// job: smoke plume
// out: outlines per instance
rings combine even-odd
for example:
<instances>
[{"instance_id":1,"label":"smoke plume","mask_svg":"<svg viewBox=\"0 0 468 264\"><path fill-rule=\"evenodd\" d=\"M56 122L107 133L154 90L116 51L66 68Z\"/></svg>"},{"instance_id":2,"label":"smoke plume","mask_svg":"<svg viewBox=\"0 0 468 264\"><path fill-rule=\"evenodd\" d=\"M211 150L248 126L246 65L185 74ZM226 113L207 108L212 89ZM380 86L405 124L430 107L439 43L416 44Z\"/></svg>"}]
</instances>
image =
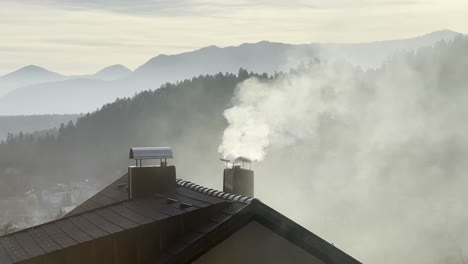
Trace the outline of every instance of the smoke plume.
<instances>
[{"instance_id":1,"label":"smoke plume","mask_svg":"<svg viewBox=\"0 0 468 264\"><path fill-rule=\"evenodd\" d=\"M365 263L464 263L468 256L468 215L463 205L468 198L467 187L468 133L468 91L467 86L468 40L460 37L449 44L442 42L433 47L390 58L380 69L364 71L343 63L325 63L315 64L267 81L250 79L239 85L231 108L227 109L224 114L228 122L219 151L225 154L243 155L260 162L256 164L256 196Z\"/></svg>"}]
</instances>

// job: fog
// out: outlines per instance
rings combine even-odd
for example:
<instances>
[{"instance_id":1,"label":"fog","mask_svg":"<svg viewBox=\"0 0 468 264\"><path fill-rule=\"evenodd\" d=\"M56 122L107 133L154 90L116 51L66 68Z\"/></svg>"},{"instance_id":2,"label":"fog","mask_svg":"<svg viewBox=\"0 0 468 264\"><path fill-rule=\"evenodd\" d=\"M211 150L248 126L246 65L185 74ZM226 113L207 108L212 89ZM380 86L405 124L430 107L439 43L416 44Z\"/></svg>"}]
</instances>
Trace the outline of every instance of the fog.
<instances>
[{"instance_id":1,"label":"fog","mask_svg":"<svg viewBox=\"0 0 468 264\"><path fill-rule=\"evenodd\" d=\"M464 263L468 241L468 214L464 209L466 178L467 139L468 92L466 88L468 81L468 39L459 38L449 44L444 43L390 58L377 70L362 70L350 64L333 60L304 64L287 74L277 74L274 78L261 74L250 74L243 70L236 74L221 74L199 77L176 84L168 84L157 90L140 93L131 99L121 99L58 130L58 136L32 140L27 137L17 137L0 146L0 190L6 204L0 204L0 224L6 224L5 214L18 224L18 216L34 220L21 222L20 228L52 219L65 207L76 205L124 174L133 161L128 161L128 148L139 146L172 146L175 160L169 162L177 167L177 177L212 188L222 189L222 165L218 157L228 154L243 155L254 159L256 197L364 263ZM5 212L10 208L20 208L20 212Z\"/></svg>"},{"instance_id":2,"label":"fog","mask_svg":"<svg viewBox=\"0 0 468 264\"><path fill-rule=\"evenodd\" d=\"M341 62L309 65L271 81L261 81L254 78L245 81L237 87L232 107L225 110L224 115L228 122L219 150L222 155L232 154L247 156L254 160L256 195L260 199L364 263L465 263L468 258L468 212L464 209L466 200L468 144L467 132L468 98L466 68L468 64L468 40L459 38L450 45L438 43L434 49L428 48L390 58L380 69L364 71Z\"/></svg>"},{"instance_id":3,"label":"fog","mask_svg":"<svg viewBox=\"0 0 468 264\"><path fill-rule=\"evenodd\" d=\"M453 31L443 30L412 38L406 39L354 44L335 44L323 43L295 44L279 43L264 41L256 43L247 43L237 46L222 47L210 46L189 52L172 55L159 55L151 59L132 72L122 66L116 65L108 67L94 74L78 76L65 76L34 66L25 67L0 78L0 94L6 93L0 96L0 115L63 114L73 114L90 112L115 99L134 95L135 93L150 89L156 89L166 82L172 83L196 76L208 74L214 75L220 72L237 73L240 67L257 73L264 73L273 74L278 71L286 71L297 65L300 60L306 62L318 57L323 60L345 59L364 68L377 67L387 57L398 52L415 50L421 47L430 46L441 40L452 40L458 33Z\"/></svg>"}]
</instances>

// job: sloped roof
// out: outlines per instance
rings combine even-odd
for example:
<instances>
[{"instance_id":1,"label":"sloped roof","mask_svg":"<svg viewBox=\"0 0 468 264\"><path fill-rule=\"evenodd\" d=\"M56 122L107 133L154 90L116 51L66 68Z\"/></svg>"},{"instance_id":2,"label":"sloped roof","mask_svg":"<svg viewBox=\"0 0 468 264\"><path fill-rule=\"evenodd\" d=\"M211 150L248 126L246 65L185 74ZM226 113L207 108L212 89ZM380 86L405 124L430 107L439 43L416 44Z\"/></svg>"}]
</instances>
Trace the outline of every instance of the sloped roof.
<instances>
[{"instance_id":1,"label":"sloped roof","mask_svg":"<svg viewBox=\"0 0 468 264\"><path fill-rule=\"evenodd\" d=\"M280 213L269 207L257 199L247 198L240 198L240 202L231 203L230 205L215 213L211 218L212 222L204 224L194 231L189 233L180 239L159 258L156 263L190 263L224 240L251 221L257 221L304 250L315 256L328 264L359 264L360 262L348 255L331 244L322 239ZM187 181L177 180L179 185L206 195L211 195L211 189L205 188ZM213 196L225 199L229 199L233 196L222 192Z\"/></svg>"},{"instance_id":2,"label":"sloped roof","mask_svg":"<svg viewBox=\"0 0 468 264\"><path fill-rule=\"evenodd\" d=\"M165 239L155 263L190 263L224 240L251 221L257 221L328 264L358 264L359 262L335 247L256 199L248 197L226 193L198 185L187 181L177 180L177 187L173 193L159 193L143 199L129 200L126 188L127 176L125 175L88 200L61 219L0 237L0 264L6 264L15 263L33 258L117 233L129 230L152 223L160 223L168 226L175 221L181 221L177 216L184 216L187 222L179 226L177 232L171 233L170 239Z\"/></svg>"}]
</instances>

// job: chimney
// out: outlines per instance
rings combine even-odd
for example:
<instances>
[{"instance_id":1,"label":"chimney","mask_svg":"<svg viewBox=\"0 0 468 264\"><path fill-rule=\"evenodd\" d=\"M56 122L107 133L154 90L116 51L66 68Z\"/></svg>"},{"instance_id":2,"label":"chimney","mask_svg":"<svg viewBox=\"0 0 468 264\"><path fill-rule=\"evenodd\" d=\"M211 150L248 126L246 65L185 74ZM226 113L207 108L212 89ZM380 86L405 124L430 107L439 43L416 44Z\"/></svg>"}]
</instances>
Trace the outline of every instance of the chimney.
<instances>
[{"instance_id":1,"label":"chimney","mask_svg":"<svg viewBox=\"0 0 468 264\"><path fill-rule=\"evenodd\" d=\"M128 170L129 188L128 187L129 199L134 199L152 195L156 193L165 193L174 191L176 187L176 171L175 166L167 166L167 159L173 158L172 148L167 147L146 147L142 148L131 148L130 151L129 158L135 160L135 166L130 166ZM153 160L158 158L160 162L159 166L155 165L142 166L142 160Z\"/></svg>"},{"instance_id":2,"label":"chimney","mask_svg":"<svg viewBox=\"0 0 468 264\"><path fill-rule=\"evenodd\" d=\"M243 157L234 157L230 155L230 156L220 160L225 162L226 167L223 174L223 191L229 193L247 196L250 197L254 197L254 173L251 169L251 160L247 158Z\"/></svg>"}]
</instances>

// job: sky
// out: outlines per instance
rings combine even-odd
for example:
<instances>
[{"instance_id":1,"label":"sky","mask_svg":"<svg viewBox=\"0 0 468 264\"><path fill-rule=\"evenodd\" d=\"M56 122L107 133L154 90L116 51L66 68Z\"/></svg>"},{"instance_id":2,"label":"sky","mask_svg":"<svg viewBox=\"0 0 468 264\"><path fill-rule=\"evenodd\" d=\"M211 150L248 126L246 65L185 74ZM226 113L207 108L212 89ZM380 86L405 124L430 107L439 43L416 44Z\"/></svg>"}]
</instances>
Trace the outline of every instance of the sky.
<instances>
[{"instance_id":1,"label":"sky","mask_svg":"<svg viewBox=\"0 0 468 264\"><path fill-rule=\"evenodd\" d=\"M0 0L0 76L27 65L36 65L67 75L89 74L114 64L122 64L133 70L158 54L175 54L213 45L222 47L239 45L246 42L271 41L292 43L337 42L353 43L413 37L442 29L448 29L464 33L468 33L468 7L465 0L319 0L246 0L242 1L228 0L218 1L208 0Z\"/></svg>"}]
</instances>

